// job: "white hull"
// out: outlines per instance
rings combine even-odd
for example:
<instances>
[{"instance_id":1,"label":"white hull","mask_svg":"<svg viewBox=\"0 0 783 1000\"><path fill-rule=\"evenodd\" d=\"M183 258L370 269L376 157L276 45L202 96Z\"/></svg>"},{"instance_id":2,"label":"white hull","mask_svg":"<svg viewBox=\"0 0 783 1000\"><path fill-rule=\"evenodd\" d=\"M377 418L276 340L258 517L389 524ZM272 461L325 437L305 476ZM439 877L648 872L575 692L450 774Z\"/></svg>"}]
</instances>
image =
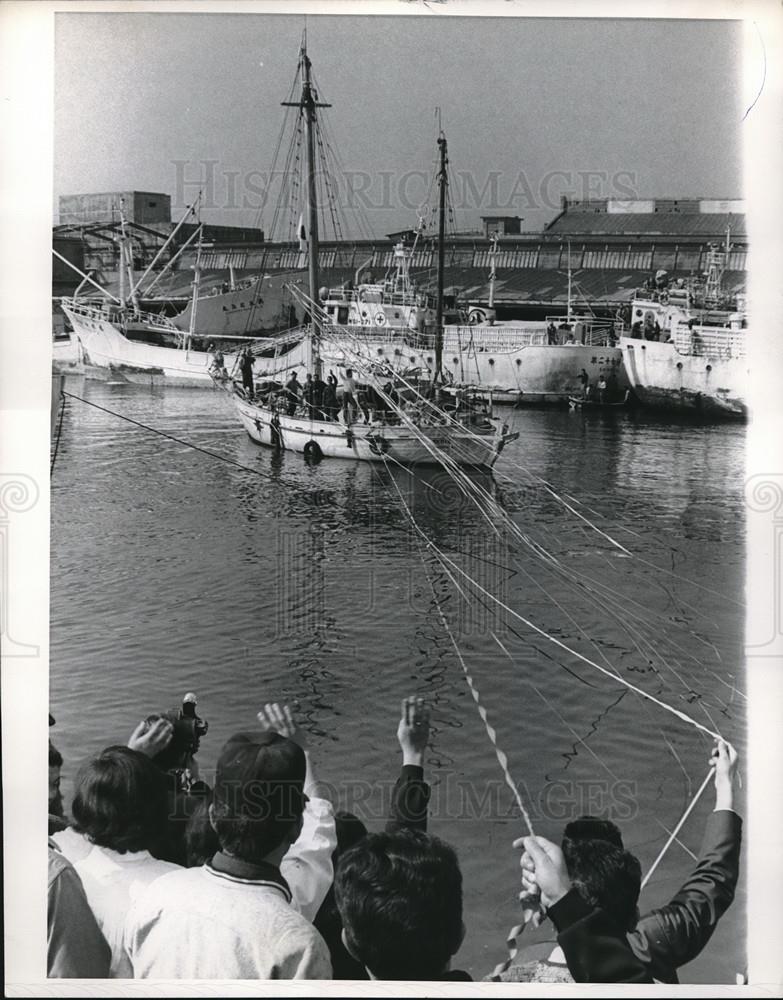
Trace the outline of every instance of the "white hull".
<instances>
[{"instance_id":1,"label":"white hull","mask_svg":"<svg viewBox=\"0 0 783 1000\"><path fill-rule=\"evenodd\" d=\"M235 404L241 421L251 439L259 444L300 453L308 453L315 457L358 459L373 462L409 465L420 464L438 464L443 453L462 466L492 468L509 437L492 427L489 431L475 431L438 425L418 426L415 431L405 426L390 426L378 423L346 425L337 421L320 421L298 416L292 417L252 403L235 394Z\"/></svg>"},{"instance_id":2,"label":"white hull","mask_svg":"<svg viewBox=\"0 0 783 1000\"><path fill-rule=\"evenodd\" d=\"M492 392L497 400L536 403L563 402L582 389L578 375L584 368L593 382L614 371L620 391L627 388L619 349L600 346L553 346L535 342L541 336L523 328L445 328L442 365L456 386L473 387ZM85 355L85 365L112 373L112 377L143 384L166 384L207 388L214 385L209 373L212 357L208 352L161 346L128 339L111 319L84 316L63 304ZM418 368L426 373L434 368L434 351L419 336L396 330L376 333L371 327L347 332L327 329L320 348L325 370L357 366L362 362L379 362L399 373ZM308 352L302 343L275 358L257 358L255 366L258 375L278 375L307 365ZM225 367L231 373L236 356L225 355Z\"/></svg>"},{"instance_id":3,"label":"white hull","mask_svg":"<svg viewBox=\"0 0 783 1000\"><path fill-rule=\"evenodd\" d=\"M524 342L526 330L468 327L454 334L447 327L444 332L443 368L456 386L492 391L494 399L525 403L561 403L581 391L580 372L585 369L593 383L614 372L619 392L628 388L619 348L580 345L564 346ZM413 367L432 372L434 365L434 351L430 348L422 349L416 335L373 335L372 329L365 329L362 337L341 338L339 332L328 333L320 346L325 369L356 366L358 353L366 360L384 363L400 374Z\"/></svg>"},{"instance_id":4,"label":"white hull","mask_svg":"<svg viewBox=\"0 0 783 1000\"><path fill-rule=\"evenodd\" d=\"M748 371L746 357L723 357L720 352L706 348L698 355L681 353L674 342L665 343L622 337L620 343L626 375L633 390L643 405L668 410L713 416L743 419L747 417L747 399Z\"/></svg>"}]
</instances>

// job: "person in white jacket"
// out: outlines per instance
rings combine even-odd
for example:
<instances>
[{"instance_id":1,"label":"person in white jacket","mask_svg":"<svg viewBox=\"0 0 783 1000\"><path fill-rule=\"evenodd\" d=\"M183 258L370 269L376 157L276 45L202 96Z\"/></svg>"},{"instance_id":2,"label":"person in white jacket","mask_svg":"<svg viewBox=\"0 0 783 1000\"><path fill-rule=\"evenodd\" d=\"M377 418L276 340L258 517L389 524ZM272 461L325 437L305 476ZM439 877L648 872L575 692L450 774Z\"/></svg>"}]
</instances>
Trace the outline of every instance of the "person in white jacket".
<instances>
[{"instance_id":1,"label":"person in white jacket","mask_svg":"<svg viewBox=\"0 0 783 1000\"><path fill-rule=\"evenodd\" d=\"M136 978L327 979L332 975L327 947L307 918L317 909L332 879L331 856L336 840L330 806L316 794L306 817L306 788L317 793L305 750L295 741L275 730L295 731L289 712L269 705L260 716L265 732L235 734L223 748L218 762L210 815L221 849L203 866L173 872L155 881L131 908L125 925L124 948Z\"/></svg>"}]
</instances>

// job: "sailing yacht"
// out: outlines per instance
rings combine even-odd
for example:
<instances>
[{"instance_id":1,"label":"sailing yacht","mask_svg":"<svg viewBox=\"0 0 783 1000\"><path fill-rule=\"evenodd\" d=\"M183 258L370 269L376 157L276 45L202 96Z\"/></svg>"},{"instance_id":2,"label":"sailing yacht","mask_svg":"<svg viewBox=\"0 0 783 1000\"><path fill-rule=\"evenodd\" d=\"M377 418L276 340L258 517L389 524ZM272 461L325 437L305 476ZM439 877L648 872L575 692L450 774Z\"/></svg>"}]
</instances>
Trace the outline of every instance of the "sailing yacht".
<instances>
[{"instance_id":1,"label":"sailing yacht","mask_svg":"<svg viewBox=\"0 0 783 1000\"><path fill-rule=\"evenodd\" d=\"M311 458L351 458L381 463L410 464L430 463L492 468L506 444L517 436L496 421L486 405L470 400L464 392L447 399L442 382L443 228L447 154L446 138L441 134L438 140L440 156L441 231L435 323L435 366L428 383L401 376L359 350L345 367L358 373L357 407L348 404L347 394L339 417L337 405L323 406L321 400L301 401L294 389L271 380L254 387L253 392L235 383L233 394L237 413L250 438L257 443L303 454ZM307 337L308 367L320 387L325 354L333 335L343 341L343 351L349 350L340 327L329 328L319 305L318 259L319 241L315 148L315 126L318 103L311 80L311 64L303 41L298 70L301 74L301 96L297 104L304 128L306 159L308 260L310 320ZM375 406L362 405L362 396L373 399Z\"/></svg>"}]
</instances>

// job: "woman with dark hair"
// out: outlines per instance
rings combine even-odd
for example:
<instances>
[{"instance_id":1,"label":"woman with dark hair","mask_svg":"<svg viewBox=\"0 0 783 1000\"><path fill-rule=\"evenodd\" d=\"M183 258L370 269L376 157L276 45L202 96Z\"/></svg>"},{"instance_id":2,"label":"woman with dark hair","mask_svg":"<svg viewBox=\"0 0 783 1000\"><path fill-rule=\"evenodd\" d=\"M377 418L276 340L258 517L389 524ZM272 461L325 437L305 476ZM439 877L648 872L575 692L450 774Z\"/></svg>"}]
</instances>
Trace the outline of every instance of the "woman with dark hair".
<instances>
[{"instance_id":1,"label":"woman with dark hair","mask_svg":"<svg viewBox=\"0 0 783 1000\"><path fill-rule=\"evenodd\" d=\"M167 816L167 790L165 775L146 755L123 746L114 746L106 749L82 767L77 778L72 810L74 826L93 846L89 854L74 865L82 881L89 904L111 949L111 978L132 978L132 971L122 946L125 916L131 904L144 888L157 878L180 867L153 857L165 839Z\"/></svg>"}]
</instances>

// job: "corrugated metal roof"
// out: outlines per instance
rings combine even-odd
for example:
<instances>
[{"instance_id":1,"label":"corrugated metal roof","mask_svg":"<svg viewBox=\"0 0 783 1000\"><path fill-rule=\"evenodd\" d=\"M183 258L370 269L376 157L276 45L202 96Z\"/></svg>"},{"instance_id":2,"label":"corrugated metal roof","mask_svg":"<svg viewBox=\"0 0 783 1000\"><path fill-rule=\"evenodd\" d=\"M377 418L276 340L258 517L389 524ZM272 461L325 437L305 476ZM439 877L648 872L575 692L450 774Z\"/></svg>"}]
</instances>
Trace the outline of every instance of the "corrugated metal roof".
<instances>
[{"instance_id":1,"label":"corrugated metal roof","mask_svg":"<svg viewBox=\"0 0 783 1000\"><path fill-rule=\"evenodd\" d=\"M657 235L668 236L687 235L712 237L723 239L730 225L732 236L746 237L745 215L736 213L682 213L670 212L634 213L574 212L567 211L552 222L546 233L569 235Z\"/></svg>"},{"instance_id":2,"label":"corrugated metal roof","mask_svg":"<svg viewBox=\"0 0 783 1000\"><path fill-rule=\"evenodd\" d=\"M568 277L565 271L542 268L506 268L497 270L494 298L497 304L566 303L568 296ZM650 270L584 269L573 272L573 300L604 301L627 301L650 276ZM486 268L445 267L445 285L460 288L462 299L486 302L489 297L489 283ZM187 299L192 293L192 272L172 272L169 283L164 279L159 287L159 295ZM334 268L321 270L321 285L335 287L355 277L352 269ZM745 271L725 271L722 285L728 293L745 291L747 277ZM202 295L226 280L227 271L204 271L201 277ZM307 287L307 271L274 274L273 286L278 287L286 281L301 279L303 287ZM412 273L418 287L435 292L435 278L432 271ZM237 279L253 276L257 271L236 270ZM672 278L687 277L689 272L670 271ZM109 283L110 290L115 290L117 284Z\"/></svg>"}]
</instances>

